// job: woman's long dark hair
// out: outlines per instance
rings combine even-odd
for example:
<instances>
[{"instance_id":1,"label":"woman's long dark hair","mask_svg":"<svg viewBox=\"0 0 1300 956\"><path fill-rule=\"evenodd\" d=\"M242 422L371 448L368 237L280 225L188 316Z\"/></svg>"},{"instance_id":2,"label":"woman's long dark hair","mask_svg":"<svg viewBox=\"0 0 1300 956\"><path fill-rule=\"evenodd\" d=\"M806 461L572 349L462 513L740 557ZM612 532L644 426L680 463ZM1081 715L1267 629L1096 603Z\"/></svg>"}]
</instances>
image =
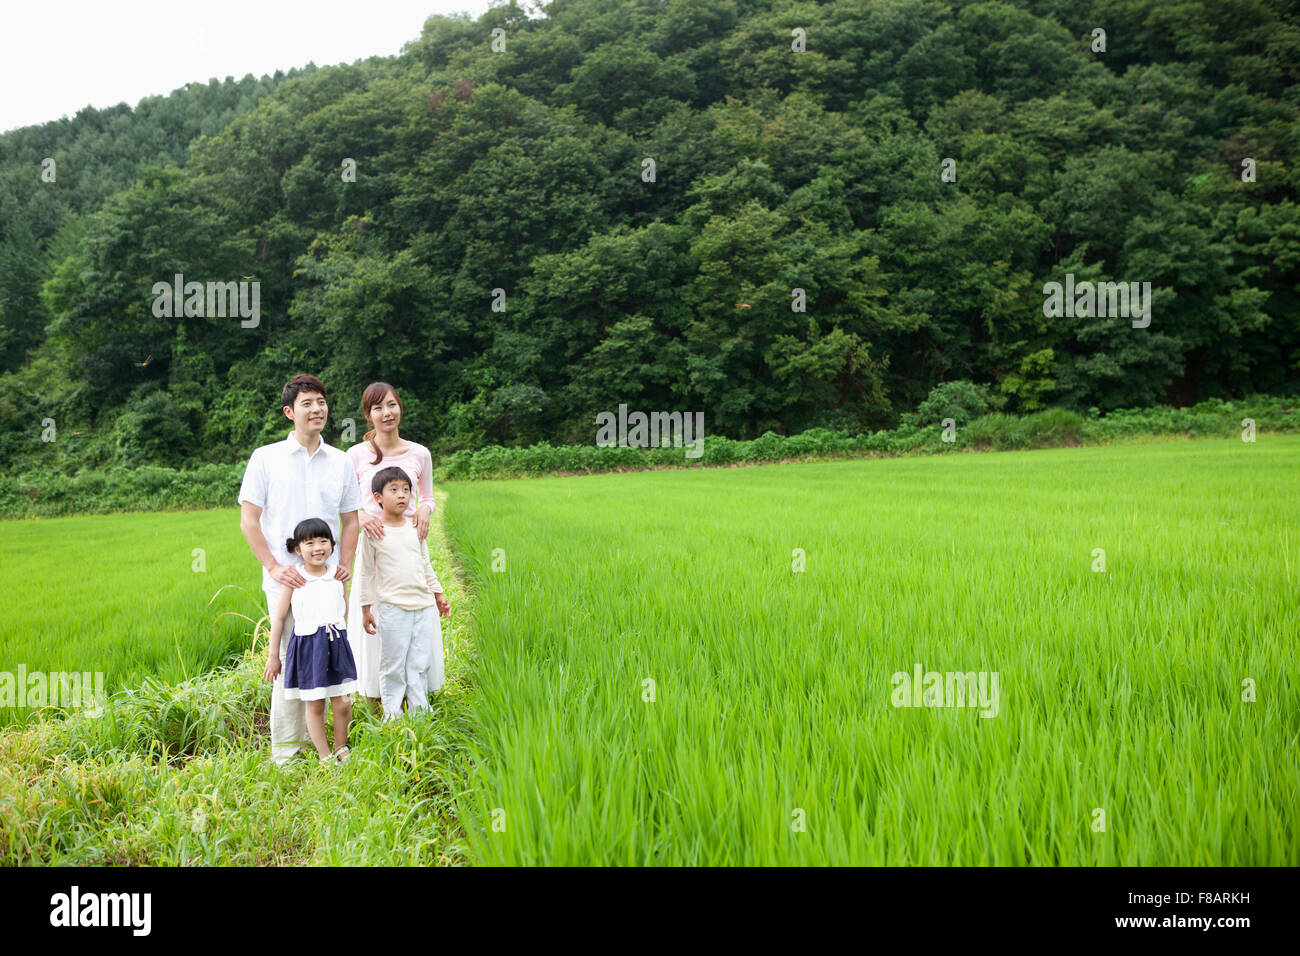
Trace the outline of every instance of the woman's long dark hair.
<instances>
[{"instance_id":1,"label":"woman's long dark hair","mask_svg":"<svg viewBox=\"0 0 1300 956\"><path fill-rule=\"evenodd\" d=\"M403 410L401 401L395 388L386 382L374 382L366 387L363 392L362 401L363 414L373 427L363 435L363 441L369 444L374 451L376 456L371 465L377 465L383 460L383 453L378 447L375 438L377 431L371 418L371 409L382 402L390 391L399 404L399 412Z\"/></svg>"}]
</instances>

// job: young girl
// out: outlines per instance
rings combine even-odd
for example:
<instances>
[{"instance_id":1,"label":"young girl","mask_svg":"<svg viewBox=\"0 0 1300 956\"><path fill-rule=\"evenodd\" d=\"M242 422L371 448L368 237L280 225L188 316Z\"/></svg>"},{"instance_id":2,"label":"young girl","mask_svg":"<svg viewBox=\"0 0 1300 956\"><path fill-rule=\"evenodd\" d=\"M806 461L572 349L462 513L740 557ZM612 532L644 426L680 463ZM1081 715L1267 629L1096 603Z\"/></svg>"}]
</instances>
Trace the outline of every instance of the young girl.
<instances>
[{"instance_id":1,"label":"young girl","mask_svg":"<svg viewBox=\"0 0 1300 956\"><path fill-rule=\"evenodd\" d=\"M357 690L356 669L346 632L346 607L343 584L333 576L337 565L326 563L334 552L334 539L328 524L320 518L309 518L297 524L293 537L286 540L286 550L301 557L305 565L301 572L307 583L297 588L283 587L279 593L278 607L273 614L268 663L263 676L271 682L281 673L280 646L284 619L291 610L292 631L283 666L284 698L304 700L308 733L323 762L345 762L348 756L347 731L351 715L350 694ZM324 719L325 698L330 698L334 716L334 737L337 750L332 754L328 747Z\"/></svg>"}]
</instances>

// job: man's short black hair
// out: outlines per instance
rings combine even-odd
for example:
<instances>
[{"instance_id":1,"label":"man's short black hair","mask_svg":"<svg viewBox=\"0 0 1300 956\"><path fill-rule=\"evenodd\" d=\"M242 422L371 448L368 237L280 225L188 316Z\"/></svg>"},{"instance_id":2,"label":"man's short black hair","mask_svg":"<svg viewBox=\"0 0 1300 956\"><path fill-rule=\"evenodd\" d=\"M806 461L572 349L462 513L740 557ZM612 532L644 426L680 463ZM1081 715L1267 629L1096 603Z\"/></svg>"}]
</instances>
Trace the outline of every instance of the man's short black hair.
<instances>
[{"instance_id":1,"label":"man's short black hair","mask_svg":"<svg viewBox=\"0 0 1300 956\"><path fill-rule=\"evenodd\" d=\"M390 482L396 480L405 482L410 489L412 484L408 475L403 469L395 466L390 466L377 471L372 479L372 493L382 493L383 488Z\"/></svg>"},{"instance_id":2,"label":"man's short black hair","mask_svg":"<svg viewBox=\"0 0 1300 956\"><path fill-rule=\"evenodd\" d=\"M323 397L327 397L324 385L318 378L309 374L299 374L290 379L282 391L282 407L293 407L296 403L296 399L300 393L318 393Z\"/></svg>"}]
</instances>

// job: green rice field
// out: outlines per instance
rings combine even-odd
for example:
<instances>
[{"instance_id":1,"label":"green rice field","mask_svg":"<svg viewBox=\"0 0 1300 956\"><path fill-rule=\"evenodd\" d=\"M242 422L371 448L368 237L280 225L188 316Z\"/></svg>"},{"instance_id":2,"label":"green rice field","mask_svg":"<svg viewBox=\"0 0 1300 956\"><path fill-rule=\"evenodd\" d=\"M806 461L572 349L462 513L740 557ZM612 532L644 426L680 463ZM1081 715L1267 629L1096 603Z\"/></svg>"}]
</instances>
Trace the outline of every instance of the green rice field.
<instances>
[{"instance_id":1,"label":"green rice field","mask_svg":"<svg viewBox=\"0 0 1300 956\"><path fill-rule=\"evenodd\" d=\"M7 582L3 620L0 624L0 670L14 671L20 663L29 671L103 672L106 692L134 686L147 675L176 681L231 661L232 655L249 645L251 622L266 613L259 568L238 529L238 509L179 513L136 513L0 522L0 580ZM0 726L22 716L13 709L0 707Z\"/></svg>"},{"instance_id":2,"label":"green rice field","mask_svg":"<svg viewBox=\"0 0 1300 956\"><path fill-rule=\"evenodd\" d=\"M354 738L355 757L332 784L304 762L289 784L260 756L265 734L251 717L228 744L206 730L183 769L152 778L136 732L91 730L77 758L78 725L12 728L0 738L0 860L12 862L628 864L1296 865L1300 694L1294 663L1300 620L1300 436L1263 435L1255 444L1221 440L447 484L434 564L446 585L452 548L463 576L452 595L456 653L447 660L450 693L417 728L389 732L362 714ZM223 611L260 615L257 567L238 531L236 510L0 522L0 563L12 595L0 642L0 668L108 669L116 687L155 673L172 680L223 664L251 642L250 623ZM915 674L964 675L993 696L971 704L899 686ZM265 707L255 654L241 656L234 676L208 688ZM76 801L76 759L95 792L119 799ZM288 806L262 808L249 792L280 793ZM192 548L206 548L207 573L192 572ZM205 813L202 840L189 825L198 805Z\"/></svg>"},{"instance_id":3,"label":"green rice field","mask_svg":"<svg viewBox=\"0 0 1300 956\"><path fill-rule=\"evenodd\" d=\"M1300 695L1294 664L1300 617L1300 440L1287 436L1254 443L1214 441L456 485L448 511L452 532L475 583L481 765L468 840L474 860L502 864L772 864L1295 865ZM971 708L893 707L891 676L923 670L999 673L1000 709L987 719ZM1094 549L1105 549L1105 571L1094 571ZM494 549L506 569L491 571Z\"/></svg>"}]
</instances>

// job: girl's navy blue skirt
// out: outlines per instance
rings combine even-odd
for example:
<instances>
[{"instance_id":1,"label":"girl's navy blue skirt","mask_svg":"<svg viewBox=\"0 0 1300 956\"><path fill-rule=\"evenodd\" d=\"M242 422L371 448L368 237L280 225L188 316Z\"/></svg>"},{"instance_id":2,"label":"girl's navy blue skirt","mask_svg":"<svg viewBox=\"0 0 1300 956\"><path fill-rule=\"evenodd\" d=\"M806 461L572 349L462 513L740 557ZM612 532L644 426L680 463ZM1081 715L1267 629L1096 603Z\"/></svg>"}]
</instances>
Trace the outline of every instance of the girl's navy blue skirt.
<instances>
[{"instance_id":1,"label":"girl's navy blue skirt","mask_svg":"<svg viewBox=\"0 0 1300 956\"><path fill-rule=\"evenodd\" d=\"M357 690L357 671L345 628L322 625L315 633L308 635L292 634L287 648L283 679L284 695L286 699L316 700L353 693Z\"/></svg>"}]
</instances>

